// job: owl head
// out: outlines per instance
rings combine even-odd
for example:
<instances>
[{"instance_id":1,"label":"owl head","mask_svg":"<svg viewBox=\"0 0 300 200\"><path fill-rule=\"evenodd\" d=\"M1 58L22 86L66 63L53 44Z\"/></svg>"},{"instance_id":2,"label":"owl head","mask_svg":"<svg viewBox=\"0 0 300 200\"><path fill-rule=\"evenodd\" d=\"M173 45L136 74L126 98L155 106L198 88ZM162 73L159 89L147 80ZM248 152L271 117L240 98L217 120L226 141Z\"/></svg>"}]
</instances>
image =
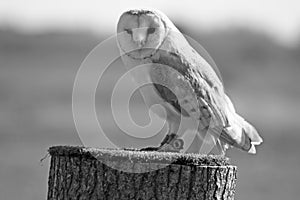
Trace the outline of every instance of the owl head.
<instances>
[{"instance_id":1,"label":"owl head","mask_svg":"<svg viewBox=\"0 0 300 200\"><path fill-rule=\"evenodd\" d=\"M142 59L151 56L159 47L162 43L168 32L169 27L165 19L167 17L158 11L139 9L141 10L130 10L123 13L120 18L118 22L117 29L118 36L117 37L118 43L120 50L133 58L138 59Z\"/></svg>"}]
</instances>

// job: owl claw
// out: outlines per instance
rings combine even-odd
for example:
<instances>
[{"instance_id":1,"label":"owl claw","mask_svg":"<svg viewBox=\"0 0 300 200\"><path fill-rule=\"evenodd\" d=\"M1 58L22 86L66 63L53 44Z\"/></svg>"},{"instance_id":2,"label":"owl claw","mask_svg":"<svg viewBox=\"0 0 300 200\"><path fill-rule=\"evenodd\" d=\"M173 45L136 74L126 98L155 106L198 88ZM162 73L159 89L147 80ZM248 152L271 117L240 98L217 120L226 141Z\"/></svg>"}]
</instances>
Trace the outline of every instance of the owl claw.
<instances>
[{"instance_id":1,"label":"owl claw","mask_svg":"<svg viewBox=\"0 0 300 200\"><path fill-rule=\"evenodd\" d=\"M182 139L178 139L178 136L175 134L168 134L163 140L161 143L162 144L158 147L147 147L139 150L142 151L152 151L169 152L179 152L183 149L184 141Z\"/></svg>"}]
</instances>

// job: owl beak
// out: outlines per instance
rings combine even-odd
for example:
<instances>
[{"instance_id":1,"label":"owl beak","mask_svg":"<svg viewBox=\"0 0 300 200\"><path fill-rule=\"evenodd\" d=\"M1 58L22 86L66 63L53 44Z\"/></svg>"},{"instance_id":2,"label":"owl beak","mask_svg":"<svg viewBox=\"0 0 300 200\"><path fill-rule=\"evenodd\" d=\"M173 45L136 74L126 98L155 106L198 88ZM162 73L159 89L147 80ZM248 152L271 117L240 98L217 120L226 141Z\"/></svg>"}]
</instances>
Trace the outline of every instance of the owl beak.
<instances>
[{"instance_id":1,"label":"owl beak","mask_svg":"<svg viewBox=\"0 0 300 200\"><path fill-rule=\"evenodd\" d=\"M143 38L140 38L134 41L139 48L141 48L145 45L145 41L147 41Z\"/></svg>"},{"instance_id":2,"label":"owl beak","mask_svg":"<svg viewBox=\"0 0 300 200\"><path fill-rule=\"evenodd\" d=\"M137 42L138 47L141 48L145 45L145 41L144 40L142 41Z\"/></svg>"},{"instance_id":3,"label":"owl beak","mask_svg":"<svg viewBox=\"0 0 300 200\"><path fill-rule=\"evenodd\" d=\"M133 35L131 36L133 36L133 40L139 48L141 48L145 45L146 41L146 37L147 37L146 33L144 33L140 31L133 31Z\"/></svg>"}]
</instances>

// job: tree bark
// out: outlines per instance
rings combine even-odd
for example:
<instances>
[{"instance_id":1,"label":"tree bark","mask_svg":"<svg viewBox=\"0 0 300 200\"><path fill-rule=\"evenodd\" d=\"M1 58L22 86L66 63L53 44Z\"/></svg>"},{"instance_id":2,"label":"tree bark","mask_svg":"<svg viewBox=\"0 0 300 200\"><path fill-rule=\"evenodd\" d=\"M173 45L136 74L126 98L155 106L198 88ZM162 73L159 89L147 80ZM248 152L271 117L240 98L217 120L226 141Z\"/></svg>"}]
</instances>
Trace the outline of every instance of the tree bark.
<instances>
[{"instance_id":1,"label":"tree bark","mask_svg":"<svg viewBox=\"0 0 300 200\"><path fill-rule=\"evenodd\" d=\"M122 154L121 156L112 154L103 156L101 150L94 151L81 147L51 147L49 151L51 156L48 185L48 200L67 199L102 200L120 199L123 200L129 199L140 200L149 199L153 200L168 199L172 200L177 199L183 200L187 199L194 200L233 200L235 191L237 171L236 167L228 164L220 166L217 160L214 164L210 159L209 165L202 165L196 162L197 156L192 156L185 158L188 165L179 164L173 161L169 163L164 160L161 163L156 160L142 160L135 159L135 153L130 153L130 159ZM189 159L193 159L196 164L191 163ZM102 154L102 160L96 156ZM201 162L209 162L202 158ZM173 156L171 153L163 155ZM120 159L123 155L126 159ZM112 159L117 156L119 159ZM141 152L137 153L140 157ZM145 154L152 154L147 152ZM157 152L154 154L161 154ZM118 150L113 151L118 152Z\"/></svg>"}]
</instances>

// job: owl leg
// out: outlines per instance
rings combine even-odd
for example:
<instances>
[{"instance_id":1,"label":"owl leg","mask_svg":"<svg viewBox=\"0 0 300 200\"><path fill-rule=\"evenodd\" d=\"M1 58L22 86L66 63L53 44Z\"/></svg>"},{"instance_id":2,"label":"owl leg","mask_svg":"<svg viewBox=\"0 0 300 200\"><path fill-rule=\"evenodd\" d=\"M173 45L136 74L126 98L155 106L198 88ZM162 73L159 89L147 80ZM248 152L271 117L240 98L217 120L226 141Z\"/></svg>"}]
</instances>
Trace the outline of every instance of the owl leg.
<instances>
[{"instance_id":1,"label":"owl leg","mask_svg":"<svg viewBox=\"0 0 300 200\"><path fill-rule=\"evenodd\" d=\"M217 141L216 146L217 151L218 149L218 154L222 156L225 156L226 152L231 146L225 142L224 142L219 138Z\"/></svg>"},{"instance_id":2,"label":"owl leg","mask_svg":"<svg viewBox=\"0 0 300 200\"><path fill-rule=\"evenodd\" d=\"M153 151L172 152L180 152L181 149L183 149L184 141L181 139L179 139L177 133L179 129L180 123L180 116L172 114L171 112L167 112L167 120L169 128L168 132L164 139L162 141L159 147L147 147L140 150L143 151Z\"/></svg>"},{"instance_id":3,"label":"owl leg","mask_svg":"<svg viewBox=\"0 0 300 200\"><path fill-rule=\"evenodd\" d=\"M160 147L159 147L158 151L173 152L178 152L182 149L184 144L183 140L178 138L178 137L179 136L174 133L168 133L161 143Z\"/></svg>"},{"instance_id":4,"label":"owl leg","mask_svg":"<svg viewBox=\"0 0 300 200\"><path fill-rule=\"evenodd\" d=\"M220 139L217 139L216 144L216 148L218 152L219 155L224 156L225 156L226 150L225 146L223 145Z\"/></svg>"},{"instance_id":5,"label":"owl leg","mask_svg":"<svg viewBox=\"0 0 300 200\"><path fill-rule=\"evenodd\" d=\"M210 132L208 132L213 130L209 130L206 134L203 139L203 142L199 151L199 153L204 154L209 154L225 156L226 150L228 147L228 145L227 145L223 142L217 137Z\"/></svg>"},{"instance_id":6,"label":"owl leg","mask_svg":"<svg viewBox=\"0 0 300 200\"><path fill-rule=\"evenodd\" d=\"M180 116L176 115L171 114L173 113L168 113L167 116L168 126L169 124L169 129L168 133L162 141L158 151L175 152L179 152L183 147L184 143L182 139L179 139L177 134L179 129L180 123Z\"/></svg>"}]
</instances>

